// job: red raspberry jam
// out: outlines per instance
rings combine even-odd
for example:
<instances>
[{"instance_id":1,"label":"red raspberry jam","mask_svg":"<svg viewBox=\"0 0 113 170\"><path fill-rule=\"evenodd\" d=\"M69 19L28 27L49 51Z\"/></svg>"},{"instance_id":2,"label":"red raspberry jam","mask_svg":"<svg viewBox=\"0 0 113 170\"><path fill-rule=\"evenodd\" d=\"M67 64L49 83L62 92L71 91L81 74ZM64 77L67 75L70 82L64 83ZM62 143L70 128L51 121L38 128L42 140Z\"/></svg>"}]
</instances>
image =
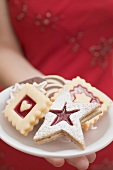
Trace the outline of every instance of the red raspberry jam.
<instances>
[{"instance_id":1,"label":"red raspberry jam","mask_svg":"<svg viewBox=\"0 0 113 170\"><path fill-rule=\"evenodd\" d=\"M80 94L83 93L87 96L91 98L90 103L94 103L95 102L100 104L104 103L100 101L99 98L94 96L93 93L92 93L87 90L88 89L84 87L81 85L77 85L79 86L75 86L73 89L73 90L70 91L71 95L74 101L76 97L76 94Z\"/></svg>"},{"instance_id":2,"label":"red raspberry jam","mask_svg":"<svg viewBox=\"0 0 113 170\"><path fill-rule=\"evenodd\" d=\"M14 110L19 116L23 118L28 114L29 114L29 113L36 104L37 103L33 100L27 95L18 103L18 104L14 109ZM30 108L26 110L21 112L20 109L21 105L23 101L25 101L29 104L31 104L31 107Z\"/></svg>"},{"instance_id":3,"label":"red raspberry jam","mask_svg":"<svg viewBox=\"0 0 113 170\"><path fill-rule=\"evenodd\" d=\"M55 110L51 110L49 111L57 115L56 119L54 121L51 125L51 126L55 125L60 122L62 121L66 121L69 125L73 125L72 121L70 120L70 116L71 114L76 112L80 110L76 110L68 111L66 109L66 104L63 109L60 111Z\"/></svg>"}]
</instances>

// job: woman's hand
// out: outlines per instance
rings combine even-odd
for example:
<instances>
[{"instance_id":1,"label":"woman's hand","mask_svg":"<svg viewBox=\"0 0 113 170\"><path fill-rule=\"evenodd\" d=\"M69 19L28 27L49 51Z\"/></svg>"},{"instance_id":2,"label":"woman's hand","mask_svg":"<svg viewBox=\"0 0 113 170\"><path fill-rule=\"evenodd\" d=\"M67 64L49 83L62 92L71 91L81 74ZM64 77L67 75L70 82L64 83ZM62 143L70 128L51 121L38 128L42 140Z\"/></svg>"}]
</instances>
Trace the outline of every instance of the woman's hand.
<instances>
[{"instance_id":1,"label":"woman's hand","mask_svg":"<svg viewBox=\"0 0 113 170\"><path fill-rule=\"evenodd\" d=\"M65 161L71 165L75 167L79 170L85 170L89 167L89 163L91 163L95 160L96 156L96 154L94 153L92 154L91 154L87 156L80 157L74 158L65 159L59 158L45 158L46 160L54 166L56 167L60 167L64 165Z\"/></svg>"}]
</instances>

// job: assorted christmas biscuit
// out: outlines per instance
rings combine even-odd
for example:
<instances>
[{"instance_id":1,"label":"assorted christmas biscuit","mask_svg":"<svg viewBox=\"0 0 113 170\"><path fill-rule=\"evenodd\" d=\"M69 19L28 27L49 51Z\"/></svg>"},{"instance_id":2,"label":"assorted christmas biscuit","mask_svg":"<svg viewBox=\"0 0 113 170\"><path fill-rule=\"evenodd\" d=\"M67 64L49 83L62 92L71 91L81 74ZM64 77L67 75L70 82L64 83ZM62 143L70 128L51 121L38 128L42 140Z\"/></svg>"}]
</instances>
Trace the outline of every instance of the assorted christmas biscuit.
<instances>
[{"instance_id":1,"label":"assorted christmas biscuit","mask_svg":"<svg viewBox=\"0 0 113 170\"><path fill-rule=\"evenodd\" d=\"M78 146L82 149L85 149L85 143L81 125L81 121L87 121L87 116L91 115L92 112L96 111L99 107L100 105L96 103L76 103L72 102L70 92L65 88L63 88L59 95L53 103L51 107L50 108L49 112L46 113L44 122L41 126L36 134L35 133L34 140L39 144L40 144L54 140L63 135L66 136Z\"/></svg>"},{"instance_id":2,"label":"assorted christmas biscuit","mask_svg":"<svg viewBox=\"0 0 113 170\"><path fill-rule=\"evenodd\" d=\"M66 83L66 81L63 77L56 75L47 75L49 76L40 77L36 77L29 79L26 80L21 82L20 84L24 84L26 83L33 84L34 82L39 84L45 81L46 83L44 87L44 88L46 91L46 96L50 98L51 99L58 90L62 88Z\"/></svg>"},{"instance_id":3,"label":"assorted christmas biscuit","mask_svg":"<svg viewBox=\"0 0 113 170\"><path fill-rule=\"evenodd\" d=\"M80 78L81 77L77 77L75 78L69 83L67 83L67 87L71 94L72 98L73 101L76 102L82 102L82 101L90 103L99 103L101 107L101 110L102 112L88 121L86 121L86 122L82 124L83 129L87 130L93 126L98 120L107 110L110 105L111 105L112 101L109 97L102 92L96 88L91 86L91 84L87 83L85 80Z\"/></svg>"},{"instance_id":4,"label":"assorted christmas biscuit","mask_svg":"<svg viewBox=\"0 0 113 170\"><path fill-rule=\"evenodd\" d=\"M40 119L44 120L42 124L36 133L33 139L38 144L42 144L46 142L49 142L56 139L61 136L66 136L78 146L82 149L85 149L85 141L83 133L83 129L87 130L93 126L95 122L97 122L102 115L106 112L112 101L109 97L94 87L93 87L83 79L77 77L69 81L65 80L63 77L55 75L49 75L51 76L37 77L15 84L10 93L10 97L4 110L3 111L4 116L6 117L19 132L25 136L27 136L29 132L33 130L34 126L37 125Z\"/></svg>"},{"instance_id":5,"label":"assorted christmas biscuit","mask_svg":"<svg viewBox=\"0 0 113 170\"><path fill-rule=\"evenodd\" d=\"M46 81L47 81L47 84L45 88L46 92L47 92L46 95L47 96L51 99L54 95L54 94L60 90L61 88L62 90L62 87L66 84L66 80L62 77L57 75L49 75L42 78Z\"/></svg>"},{"instance_id":6,"label":"assorted christmas biscuit","mask_svg":"<svg viewBox=\"0 0 113 170\"><path fill-rule=\"evenodd\" d=\"M10 96L11 96L7 103L8 103L3 111L4 116L9 119L7 120L12 123L12 124L19 132L25 136L27 136L28 133L33 130L33 128L37 123L38 125L39 120L44 117L44 114L48 111L51 104L50 100L39 90L39 85L35 86L27 83L27 84L22 85L16 84L14 88L12 90Z\"/></svg>"},{"instance_id":7,"label":"assorted christmas biscuit","mask_svg":"<svg viewBox=\"0 0 113 170\"><path fill-rule=\"evenodd\" d=\"M39 84L40 83L44 81L45 80L41 77L34 77L29 79L28 79L21 82L18 84L23 84L27 83L32 84L35 82Z\"/></svg>"},{"instance_id":8,"label":"assorted christmas biscuit","mask_svg":"<svg viewBox=\"0 0 113 170\"><path fill-rule=\"evenodd\" d=\"M91 86L91 84L87 83L85 80L80 78L81 77L77 77L73 79L65 85L69 91L71 95L72 101L77 103L81 102L79 103L99 103L101 107L101 113L99 109L97 112L98 112L98 115L96 116L97 113L93 113L95 116L94 115L92 119L90 115L89 118L89 120L85 122L82 122L82 128L85 130L87 130L92 127L107 110L111 104L112 102L112 100L106 95L102 92L96 88ZM54 101L59 93L57 93L52 97L52 101Z\"/></svg>"}]
</instances>

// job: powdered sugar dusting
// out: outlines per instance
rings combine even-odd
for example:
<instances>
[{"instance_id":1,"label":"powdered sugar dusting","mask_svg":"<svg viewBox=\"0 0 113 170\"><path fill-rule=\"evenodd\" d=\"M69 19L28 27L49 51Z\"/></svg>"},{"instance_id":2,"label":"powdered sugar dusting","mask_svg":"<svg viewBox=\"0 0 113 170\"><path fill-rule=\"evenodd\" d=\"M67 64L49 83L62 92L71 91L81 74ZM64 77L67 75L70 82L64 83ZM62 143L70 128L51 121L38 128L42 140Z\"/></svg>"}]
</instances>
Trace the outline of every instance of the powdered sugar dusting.
<instances>
[{"instance_id":1,"label":"powdered sugar dusting","mask_svg":"<svg viewBox=\"0 0 113 170\"><path fill-rule=\"evenodd\" d=\"M96 103L74 103L71 101L71 97L69 92L68 92L66 88L63 88L61 92L54 102L50 108L50 110L45 116L45 120L44 122L35 135L34 138L37 142L42 140L45 139L47 140L49 137L49 141L52 135L53 137L57 134L64 135L64 134L71 139L77 143L83 149L85 146L84 136L82 130L80 119L85 117L91 113L95 109L100 105ZM54 123L52 126L52 124L57 117L58 115L55 114L51 111L59 111L63 109L65 105L66 109L66 111L68 111L71 113L70 118L73 124L73 125L68 124L65 120L63 120L54 125ZM71 112L74 111L76 112Z\"/></svg>"}]
</instances>

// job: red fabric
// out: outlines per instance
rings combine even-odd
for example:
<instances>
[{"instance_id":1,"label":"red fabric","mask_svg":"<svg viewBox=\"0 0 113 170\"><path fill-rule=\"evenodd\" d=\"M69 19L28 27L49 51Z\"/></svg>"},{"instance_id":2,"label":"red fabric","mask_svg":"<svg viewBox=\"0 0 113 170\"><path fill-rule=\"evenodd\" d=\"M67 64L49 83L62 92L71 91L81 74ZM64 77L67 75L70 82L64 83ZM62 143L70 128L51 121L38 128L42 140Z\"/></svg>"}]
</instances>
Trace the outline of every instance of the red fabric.
<instances>
[{"instance_id":1,"label":"red fabric","mask_svg":"<svg viewBox=\"0 0 113 170\"><path fill-rule=\"evenodd\" d=\"M89 0L86 1L82 0L61 0L63 1L53 0L9 0L9 8L12 24L13 22L14 29L21 43L25 56L34 66L45 74L57 74L63 76L68 79L78 76L78 75L95 86L106 94L113 99L113 57L113 0L97 0L93 1ZM19 152L12 148L1 142L0 148L5 154L4 158L0 159L3 161L0 165L7 164L7 166L13 166L17 170L21 169L34 170L38 168L42 170L46 168L50 170L56 169L44 160L42 158L38 158ZM108 170L113 169L113 165L111 161L113 161L113 156L109 154L110 150L113 150L113 144L111 144L101 151L97 153L97 158L94 165L93 163L90 167L89 170L104 170L104 166ZM69 165L65 164L61 169L76 169ZM97 168L95 169L95 163ZM14 159L11 158L11 154L12 156Z\"/></svg>"}]
</instances>

